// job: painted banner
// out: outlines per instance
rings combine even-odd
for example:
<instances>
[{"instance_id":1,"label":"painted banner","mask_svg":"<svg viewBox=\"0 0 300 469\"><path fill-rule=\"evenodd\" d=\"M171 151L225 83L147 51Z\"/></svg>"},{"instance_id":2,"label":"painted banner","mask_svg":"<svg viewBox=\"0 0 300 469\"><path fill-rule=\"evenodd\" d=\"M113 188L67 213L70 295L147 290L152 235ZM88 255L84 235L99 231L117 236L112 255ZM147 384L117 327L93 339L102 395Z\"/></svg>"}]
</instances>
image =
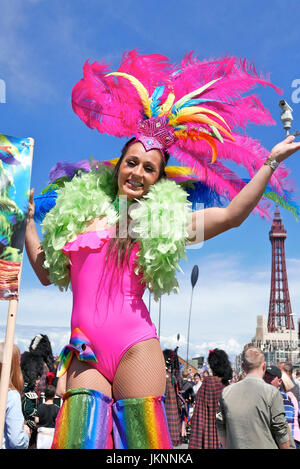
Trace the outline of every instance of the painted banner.
<instances>
[{"instance_id":1,"label":"painted banner","mask_svg":"<svg viewBox=\"0 0 300 469\"><path fill-rule=\"evenodd\" d=\"M19 294L19 275L21 270L23 254L29 199L32 160L34 140L30 138L17 138L0 134L0 300L6 300L17 299Z\"/></svg>"}]
</instances>

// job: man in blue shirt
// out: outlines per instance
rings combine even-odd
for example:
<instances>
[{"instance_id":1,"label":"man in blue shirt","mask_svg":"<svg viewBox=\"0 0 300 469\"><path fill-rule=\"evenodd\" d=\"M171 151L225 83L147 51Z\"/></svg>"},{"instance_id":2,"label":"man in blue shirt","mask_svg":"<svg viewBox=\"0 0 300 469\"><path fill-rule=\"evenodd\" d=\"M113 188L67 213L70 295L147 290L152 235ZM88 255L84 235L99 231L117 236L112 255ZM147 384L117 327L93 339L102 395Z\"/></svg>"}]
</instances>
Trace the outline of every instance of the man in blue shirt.
<instances>
[{"instance_id":1,"label":"man in blue shirt","mask_svg":"<svg viewBox=\"0 0 300 469\"><path fill-rule=\"evenodd\" d=\"M274 386L281 392L282 397L285 411L286 419L289 425L291 432L293 431L294 420L295 414L295 410L291 400L284 390L282 382L282 371L276 366L272 365L267 367L264 377L265 382Z\"/></svg>"}]
</instances>

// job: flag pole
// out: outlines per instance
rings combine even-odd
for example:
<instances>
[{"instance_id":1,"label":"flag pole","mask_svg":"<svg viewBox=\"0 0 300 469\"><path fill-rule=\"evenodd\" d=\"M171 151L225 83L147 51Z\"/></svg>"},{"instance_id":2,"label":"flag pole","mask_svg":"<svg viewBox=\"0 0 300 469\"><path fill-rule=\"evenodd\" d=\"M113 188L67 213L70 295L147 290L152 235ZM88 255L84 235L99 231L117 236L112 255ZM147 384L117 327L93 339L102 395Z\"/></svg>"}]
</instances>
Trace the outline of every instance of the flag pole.
<instances>
[{"instance_id":1,"label":"flag pole","mask_svg":"<svg viewBox=\"0 0 300 469\"><path fill-rule=\"evenodd\" d=\"M18 305L18 300L14 299L9 301L5 341L4 345L2 361L2 369L0 383L0 441L2 446L4 426L5 422L6 409L7 399L7 395L9 386L11 367L12 356L14 341L15 328Z\"/></svg>"}]
</instances>

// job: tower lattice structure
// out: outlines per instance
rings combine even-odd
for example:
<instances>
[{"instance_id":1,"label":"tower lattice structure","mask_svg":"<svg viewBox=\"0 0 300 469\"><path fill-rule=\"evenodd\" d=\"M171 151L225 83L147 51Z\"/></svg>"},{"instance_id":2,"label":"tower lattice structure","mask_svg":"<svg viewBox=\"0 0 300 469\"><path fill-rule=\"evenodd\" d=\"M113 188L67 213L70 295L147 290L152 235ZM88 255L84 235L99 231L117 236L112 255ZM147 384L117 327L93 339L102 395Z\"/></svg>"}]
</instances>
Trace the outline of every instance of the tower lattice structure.
<instances>
[{"instance_id":1,"label":"tower lattice structure","mask_svg":"<svg viewBox=\"0 0 300 469\"><path fill-rule=\"evenodd\" d=\"M285 245L284 245L287 234L282 221L278 207L276 207L271 229L269 233L269 237L272 247L272 261L271 286L268 321L268 332L275 332L284 327L287 329L295 330L289 293L285 255Z\"/></svg>"}]
</instances>

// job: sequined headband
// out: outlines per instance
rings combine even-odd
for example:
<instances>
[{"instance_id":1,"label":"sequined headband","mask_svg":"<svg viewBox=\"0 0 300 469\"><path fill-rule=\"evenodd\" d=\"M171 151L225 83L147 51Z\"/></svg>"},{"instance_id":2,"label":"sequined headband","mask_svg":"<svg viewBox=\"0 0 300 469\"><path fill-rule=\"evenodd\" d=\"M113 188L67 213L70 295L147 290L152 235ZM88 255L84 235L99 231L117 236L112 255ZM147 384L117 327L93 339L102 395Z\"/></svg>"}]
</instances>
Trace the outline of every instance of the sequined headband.
<instances>
[{"instance_id":1,"label":"sequined headband","mask_svg":"<svg viewBox=\"0 0 300 469\"><path fill-rule=\"evenodd\" d=\"M141 120L138 124L134 142L141 142L143 145L146 151L156 149L160 151L162 155L165 165L166 163L164 151L174 143L176 139L173 129L169 126L166 117L157 117L145 120Z\"/></svg>"}]
</instances>

